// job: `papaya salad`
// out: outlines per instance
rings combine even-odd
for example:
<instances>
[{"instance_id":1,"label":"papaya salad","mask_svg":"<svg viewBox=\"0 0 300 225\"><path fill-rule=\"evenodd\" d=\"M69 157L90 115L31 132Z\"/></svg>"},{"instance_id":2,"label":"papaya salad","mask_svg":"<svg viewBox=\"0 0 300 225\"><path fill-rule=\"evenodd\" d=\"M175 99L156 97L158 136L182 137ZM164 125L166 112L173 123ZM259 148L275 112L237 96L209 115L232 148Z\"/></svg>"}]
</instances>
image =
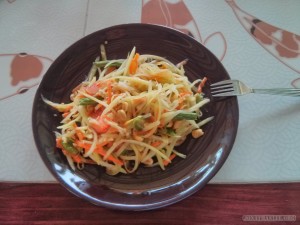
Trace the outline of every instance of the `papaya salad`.
<instances>
[{"instance_id":1,"label":"papaya salad","mask_svg":"<svg viewBox=\"0 0 300 225\"><path fill-rule=\"evenodd\" d=\"M176 146L180 145L190 133L194 139L201 137L204 133L201 127L213 119L212 117L201 119L202 113L200 108L209 102L209 99L204 97L202 90L207 78L200 79L190 82L185 75L184 65L187 59L175 65L165 58L154 55L136 53L135 46L125 59L107 60L104 45L101 45L100 57L95 60L86 80L73 89L70 98L70 103L55 103L43 98L46 103L62 113L61 125L57 127L60 132L56 132L56 145L66 157L72 169L83 169L86 164L95 164L105 168L107 174L111 175L133 173L142 165L148 167L159 166L163 171L176 157L185 158L186 156L176 150Z\"/></svg>"}]
</instances>

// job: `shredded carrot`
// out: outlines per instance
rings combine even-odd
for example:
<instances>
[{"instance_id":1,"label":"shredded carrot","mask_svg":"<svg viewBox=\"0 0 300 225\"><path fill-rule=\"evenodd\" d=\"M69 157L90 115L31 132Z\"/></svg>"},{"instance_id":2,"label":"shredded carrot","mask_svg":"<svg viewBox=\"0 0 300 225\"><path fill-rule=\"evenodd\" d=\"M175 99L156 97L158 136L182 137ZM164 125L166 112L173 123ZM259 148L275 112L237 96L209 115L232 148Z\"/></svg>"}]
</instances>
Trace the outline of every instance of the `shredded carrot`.
<instances>
[{"instance_id":1,"label":"shredded carrot","mask_svg":"<svg viewBox=\"0 0 300 225\"><path fill-rule=\"evenodd\" d=\"M111 155L109 155L107 159L108 160L113 162L118 165L122 166L123 164L124 163L120 160ZM107 155L106 154L106 151L100 146L98 145L95 150L95 152L103 156Z\"/></svg>"},{"instance_id":2,"label":"shredded carrot","mask_svg":"<svg viewBox=\"0 0 300 225\"><path fill-rule=\"evenodd\" d=\"M172 154L169 158L170 162L171 161L176 157L176 154ZM166 160L163 161L164 166L166 166L170 163Z\"/></svg>"},{"instance_id":3,"label":"shredded carrot","mask_svg":"<svg viewBox=\"0 0 300 225\"><path fill-rule=\"evenodd\" d=\"M182 109L184 105L183 103L185 99L185 97L191 95L191 92L187 91L182 91L179 95L178 106L176 108L177 110Z\"/></svg>"},{"instance_id":4,"label":"shredded carrot","mask_svg":"<svg viewBox=\"0 0 300 225\"><path fill-rule=\"evenodd\" d=\"M76 163L82 163L83 162L82 158L78 155L73 155L72 158Z\"/></svg>"},{"instance_id":5,"label":"shredded carrot","mask_svg":"<svg viewBox=\"0 0 300 225\"><path fill-rule=\"evenodd\" d=\"M160 141L156 141L156 142L151 143L151 146L156 147L157 147L162 143Z\"/></svg>"},{"instance_id":6,"label":"shredded carrot","mask_svg":"<svg viewBox=\"0 0 300 225\"><path fill-rule=\"evenodd\" d=\"M202 89L207 81L207 77L204 77L200 83L198 87L198 88L197 92L200 93L202 92Z\"/></svg>"},{"instance_id":7,"label":"shredded carrot","mask_svg":"<svg viewBox=\"0 0 300 225\"><path fill-rule=\"evenodd\" d=\"M107 155L106 154L106 151L104 150L102 146L106 145L107 143L108 142L104 142L100 144L97 144L95 149L94 152L99 154L103 156ZM83 148L85 151L86 152L90 149L91 145L92 144L85 143L81 141L77 141L79 140L75 141L75 144L79 147ZM111 161L119 165L123 165L123 162L120 160L116 158L112 155L108 156L107 160Z\"/></svg>"},{"instance_id":8,"label":"shredded carrot","mask_svg":"<svg viewBox=\"0 0 300 225\"><path fill-rule=\"evenodd\" d=\"M70 111L73 107L74 106L70 106L68 107L63 111L65 112Z\"/></svg>"},{"instance_id":9,"label":"shredded carrot","mask_svg":"<svg viewBox=\"0 0 300 225\"><path fill-rule=\"evenodd\" d=\"M182 103L181 103L175 108L178 110L182 109Z\"/></svg>"},{"instance_id":10,"label":"shredded carrot","mask_svg":"<svg viewBox=\"0 0 300 225\"><path fill-rule=\"evenodd\" d=\"M107 83L107 103L110 104L112 99L112 82L109 80Z\"/></svg>"},{"instance_id":11,"label":"shredded carrot","mask_svg":"<svg viewBox=\"0 0 300 225\"><path fill-rule=\"evenodd\" d=\"M103 133L107 132L110 127L110 125L106 123L105 122L101 116L99 116L96 120L92 121L90 121L89 125L98 133ZM108 119L107 117L104 118Z\"/></svg>"},{"instance_id":12,"label":"shredded carrot","mask_svg":"<svg viewBox=\"0 0 300 225\"><path fill-rule=\"evenodd\" d=\"M74 106L68 106L65 108L61 107L63 108L57 107L53 107L56 109L60 112L66 113L70 111L73 107Z\"/></svg>"},{"instance_id":13,"label":"shredded carrot","mask_svg":"<svg viewBox=\"0 0 300 225\"><path fill-rule=\"evenodd\" d=\"M130 64L129 69L129 73L131 74L135 74L138 67L138 61L139 55L140 54L136 53Z\"/></svg>"},{"instance_id":14,"label":"shredded carrot","mask_svg":"<svg viewBox=\"0 0 300 225\"><path fill-rule=\"evenodd\" d=\"M188 91L182 91L179 95L181 96L179 97L184 97L185 96L193 94L192 93Z\"/></svg>"},{"instance_id":15,"label":"shredded carrot","mask_svg":"<svg viewBox=\"0 0 300 225\"><path fill-rule=\"evenodd\" d=\"M78 129L75 129L76 134L79 140L82 141L84 139L84 135L82 131Z\"/></svg>"},{"instance_id":16,"label":"shredded carrot","mask_svg":"<svg viewBox=\"0 0 300 225\"><path fill-rule=\"evenodd\" d=\"M65 118L71 113L69 112L64 112L62 115L63 118Z\"/></svg>"},{"instance_id":17,"label":"shredded carrot","mask_svg":"<svg viewBox=\"0 0 300 225\"><path fill-rule=\"evenodd\" d=\"M112 67L108 67L106 73L105 71L105 75L109 74L110 73L115 70L116 70L116 67L110 66Z\"/></svg>"},{"instance_id":18,"label":"shredded carrot","mask_svg":"<svg viewBox=\"0 0 300 225\"><path fill-rule=\"evenodd\" d=\"M62 147L62 138L56 138L56 147L62 149L63 145Z\"/></svg>"},{"instance_id":19,"label":"shredded carrot","mask_svg":"<svg viewBox=\"0 0 300 225\"><path fill-rule=\"evenodd\" d=\"M82 131L76 128L78 128L78 127L76 123L74 123L73 126L75 128L75 132L79 140L82 141L84 139L84 135Z\"/></svg>"}]
</instances>

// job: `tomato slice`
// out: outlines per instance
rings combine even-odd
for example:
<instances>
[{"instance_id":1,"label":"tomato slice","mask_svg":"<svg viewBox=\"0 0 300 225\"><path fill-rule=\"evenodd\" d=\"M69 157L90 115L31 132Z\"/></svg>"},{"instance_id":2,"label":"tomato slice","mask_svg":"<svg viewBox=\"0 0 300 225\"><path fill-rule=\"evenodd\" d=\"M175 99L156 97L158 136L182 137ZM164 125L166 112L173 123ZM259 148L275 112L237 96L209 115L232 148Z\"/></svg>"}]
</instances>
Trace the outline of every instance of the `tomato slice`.
<instances>
[{"instance_id":1,"label":"tomato slice","mask_svg":"<svg viewBox=\"0 0 300 225\"><path fill-rule=\"evenodd\" d=\"M95 83L90 86L85 88L86 92L91 95L95 95L99 90L99 85L98 87L97 83Z\"/></svg>"}]
</instances>

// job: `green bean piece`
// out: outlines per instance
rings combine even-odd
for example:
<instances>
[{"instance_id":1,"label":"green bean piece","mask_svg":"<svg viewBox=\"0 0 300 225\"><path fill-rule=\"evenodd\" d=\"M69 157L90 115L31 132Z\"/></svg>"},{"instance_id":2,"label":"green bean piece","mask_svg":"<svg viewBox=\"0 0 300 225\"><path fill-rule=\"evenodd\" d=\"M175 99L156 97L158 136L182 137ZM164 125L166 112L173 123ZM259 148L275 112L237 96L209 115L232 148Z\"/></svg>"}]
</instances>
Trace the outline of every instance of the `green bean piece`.
<instances>
[{"instance_id":1,"label":"green bean piece","mask_svg":"<svg viewBox=\"0 0 300 225\"><path fill-rule=\"evenodd\" d=\"M197 114L195 113L180 113L178 114L172 119L177 120L197 120Z\"/></svg>"},{"instance_id":2,"label":"green bean piece","mask_svg":"<svg viewBox=\"0 0 300 225\"><path fill-rule=\"evenodd\" d=\"M88 81L91 81L94 76L96 75L97 71L97 66L93 65L90 70L88 74Z\"/></svg>"},{"instance_id":3,"label":"green bean piece","mask_svg":"<svg viewBox=\"0 0 300 225\"><path fill-rule=\"evenodd\" d=\"M77 154L79 153L78 149L73 146L73 142L74 143L72 140L68 139L67 142L62 142L62 145L65 150L72 154Z\"/></svg>"},{"instance_id":4,"label":"green bean piece","mask_svg":"<svg viewBox=\"0 0 300 225\"><path fill-rule=\"evenodd\" d=\"M174 129L169 127L167 127L166 130L167 134L171 136L176 135L176 133Z\"/></svg>"},{"instance_id":5,"label":"green bean piece","mask_svg":"<svg viewBox=\"0 0 300 225\"><path fill-rule=\"evenodd\" d=\"M79 101L79 105L95 105L98 103L93 100L89 98L81 98Z\"/></svg>"},{"instance_id":6,"label":"green bean piece","mask_svg":"<svg viewBox=\"0 0 300 225\"><path fill-rule=\"evenodd\" d=\"M198 93L196 95L195 93L196 103L198 103L203 100L203 96Z\"/></svg>"},{"instance_id":7,"label":"green bean piece","mask_svg":"<svg viewBox=\"0 0 300 225\"><path fill-rule=\"evenodd\" d=\"M120 67L122 63L123 62L117 61L110 63L110 61L98 61L93 63L95 64L94 65L100 68L107 67Z\"/></svg>"},{"instance_id":8,"label":"green bean piece","mask_svg":"<svg viewBox=\"0 0 300 225\"><path fill-rule=\"evenodd\" d=\"M81 98L79 101L79 105L85 105L83 106L90 105L96 105L97 103L97 102L87 97L85 98ZM104 99L101 97L97 97L97 99L102 100Z\"/></svg>"}]
</instances>

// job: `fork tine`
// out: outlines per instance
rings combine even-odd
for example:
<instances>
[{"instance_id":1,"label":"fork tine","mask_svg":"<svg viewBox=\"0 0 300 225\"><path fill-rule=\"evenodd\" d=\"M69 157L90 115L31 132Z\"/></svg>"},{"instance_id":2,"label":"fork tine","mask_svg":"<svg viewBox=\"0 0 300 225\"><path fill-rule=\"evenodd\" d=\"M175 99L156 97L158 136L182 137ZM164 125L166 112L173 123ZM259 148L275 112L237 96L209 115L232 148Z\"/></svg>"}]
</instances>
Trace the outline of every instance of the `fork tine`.
<instances>
[{"instance_id":1,"label":"fork tine","mask_svg":"<svg viewBox=\"0 0 300 225\"><path fill-rule=\"evenodd\" d=\"M225 80L221 81L214 83L210 85L212 87L220 85L229 84L233 84L233 81L235 80Z\"/></svg>"},{"instance_id":2,"label":"fork tine","mask_svg":"<svg viewBox=\"0 0 300 225\"><path fill-rule=\"evenodd\" d=\"M236 80L222 80L224 81L217 82L211 85L211 93L213 97L233 96L238 94L235 89L236 89L235 84L236 86L237 82Z\"/></svg>"},{"instance_id":3,"label":"fork tine","mask_svg":"<svg viewBox=\"0 0 300 225\"><path fill-rule=\"evenodd\" d=\"M227 88L233 88L233 84L224 84L226 85L215 86L211 87L211 90L223 89L224 87L224 89Z\"/></svg>"},{"instance_id":4,"label":"fork tine","mask_svg":"<svg viewBox=\"0 0 300 225\"><path fill-rule=\"evenodd\" d=\"M221 89L213 90L212 89L211 94L226 93L228 92L232 92L235 90L232 88L227 88L225 89Z\"/></svg>"},{"instance_id":5,"label":"fork tine","mask_svg":"<svg viewBox=\"0 0 300 225\"><path fill-rule=\"evenodd\" d=\"M233 96L237 96L237 94L233 91L229 91L231 92L225 92L214 94L212 92L212 97L224 97Z\"/></svg>"}]
</instances>

